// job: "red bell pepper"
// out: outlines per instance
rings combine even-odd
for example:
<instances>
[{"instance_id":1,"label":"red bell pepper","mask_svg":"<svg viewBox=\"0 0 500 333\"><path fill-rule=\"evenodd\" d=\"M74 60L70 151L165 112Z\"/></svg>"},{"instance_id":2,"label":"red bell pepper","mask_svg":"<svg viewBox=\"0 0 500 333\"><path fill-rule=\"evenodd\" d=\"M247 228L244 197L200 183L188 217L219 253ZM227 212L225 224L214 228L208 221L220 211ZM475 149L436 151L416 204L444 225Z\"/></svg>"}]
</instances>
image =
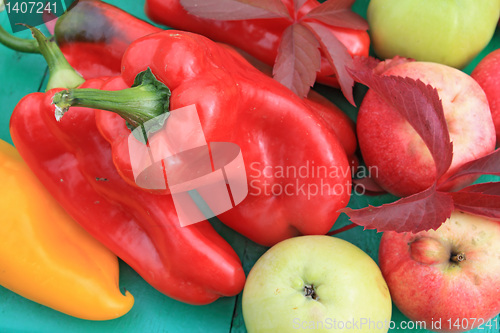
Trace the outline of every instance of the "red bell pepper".
<instances>
[{"instance_id":1,"label":"red bell pepper","mask_svg":"<svg viewBox=\"0 0 500 333\"><path fill-rule=\"evenodd\" d=\"M80 0L64 15L58 19L55 29L56 40L68 61L84 78L94 78L104 76L120 74L121 59L127 47L136 39L162 30L129 14L116 7L101 1L91 0ZM356 161L357 140L355 135L354 124L341 110L328 100L311 90L306 101L320 116L324 118L336 133L351 161ZM250 57L246 58L255 66L271 76L271 67ZM364 54L365 50L359 47L354 54Z\"/></svg>"},{"instance_id":2,"label":"red bell pepper","mask_svg":"<svg viewBox=\"0 0 500 333\"><path fill-rule=\"evenodd\" d=\"M232 296L238 294L243 288L245 277L239 258L230 246L212 227L207 221L184 227L180 226L170 195L157 196L129 185L119 175L113 163L111 147L98 131L94 110L82 108L73 112L59 122L54 117L53 95L62 88L56 88L43 93L33 93L23 98L14 109L10 124L12 138L22 157L48 190L68 213L86 230L139 273L147 282L164 294L181 301L193 304L206 304L214 301L221 296ZM68 70L63 70L57 74L53 71L62 65L67 67L61 54L50 62L51 76L76 76ZM81 87L101 88L104 78L85 81ZM44 52L44 56L51 57L59 51L51 43L49 52ZM76 81L68 80L52 80L52 82L78 82L78 76Z\"/></svg>"},{"instance_id":3,"label":"red bell pepper","mask_svg":"<svg viewBox=\"0 0 500 333\"><path fill-rule=\"evenodd\" d=\"M201 18L187 12L183 7L180 0L146 0L145 12L155 22L175 28L202 34L216 41L232 45L246 52L270 66L274 65L278 52L279 43L284 31L291 23L285 18L267 19L256 19L242 20L220 21ZM323 25L333 33L346 47L352 56L368 56L370 43L369 35L366 31L329 26L318 21L317 23ZM321 71L317 75L317 82L335 87L339 86L333 69L325 57L321 57ZM321 4L316 0L307 0L297 13L299 17ZM294 0L282 0L289 12L294 13Z\"/></svg>"},{"instance_id":4,"label":"red bell pepper","mask_svg":"<svg viewBox=\"0 0 500 333\"><path fill-rule=\"evenodd\" d=\"M159 115L143 103L144 96L129 91L111 92L106 90L116 90L130 87L138 74L150 68L157 78L171 90L170 105L171 110L195 104L207 142L230 142L238 145L241 150L248 179L249 194L238 206L217 216L223 223L258 243L265 245L272 245L284 239L301 234L324 234L329 231L339 214L338 210L346 206L350 197L351 175L345 152L331 127L301 99L279 83L259 72L234 51L219 45L199 35L171 30L147 36L131 44L122 60L122 75L109 80L102 88L107 91L91 91L75 89L58 95L62 102L55 99L59 108L71 105L87 106L115 111L126 118L129 124L139 124ZM115 165L121 174L130 184L134 185L126 139L131 135L125 121L118 116L99 112L97 119L100 131L112 146ZM159 95L157 102L166 103L166 97ZM130 112L142 115L140 120L130 116ZM76 110L68 113L70 119L78 114Z\"/></svg>"}]
</instances>

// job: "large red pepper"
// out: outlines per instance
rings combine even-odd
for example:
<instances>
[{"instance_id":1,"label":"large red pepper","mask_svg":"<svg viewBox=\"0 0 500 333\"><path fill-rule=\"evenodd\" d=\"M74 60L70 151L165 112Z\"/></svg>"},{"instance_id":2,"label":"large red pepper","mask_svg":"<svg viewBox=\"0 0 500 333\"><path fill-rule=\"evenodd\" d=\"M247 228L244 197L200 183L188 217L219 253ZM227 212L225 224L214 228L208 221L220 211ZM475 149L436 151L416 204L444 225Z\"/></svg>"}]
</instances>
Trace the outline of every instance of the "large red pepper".
<instances>
[{"instance_id":1,"label":"large red pepper","mask_svg":"<svg viewBox=\"0 0 500 333\"><path fill-rule=\"evenodd\" d=\"M145 12L155 22L179 29L202 34L216 41L232 45L246 52L270 66L274 65L278 50L279 43L285 29L291 24L286 18L266 19L257 19L226 21L220 21L205 19L190 14L184 9L179 0L146 0ZM318 21L318 23L329 29L346 47L352 56L369 56L370 37L366 31L335 27L324 24ZM317 81L331 86L338 87L338 82L334 75L334 71L326 58L322 56L321 69L317 76ZM298 13L299 17L321 4L316 0L307 0ZM294 13L294 0L282 0L289 12Z\"/></svg>"},{"instance_id":2,"label":"large red pepper","mask_svg":"<svg viewBox=\"0 0 500 333\"><path fill-rule=\"evenodd\" d=\"M163 30L139 19L116 7L101 1L91 0L80 0L64 15L58 19L55 29L55 36L58 44L71 65L86 78L93 78L111 75L119 75L121 70L121 59L127 47L136 39ZM337 134L348 156L356 162L355 154L357 147L357 142L354 129L354 124L341 110L328 100L311 90L305 101L322 116ZM249 59L253 64L270 75L271 68L255 59ZM360 43L357 50L353 41L350 45L357 55L365 52Z\"/></svg>"},{"instance_id":3,"label":"large red pepper","mask_svg":"<svg viewBox=\"0 0 500 333\"><path fill-rule=\"evenodd\" d=\"M172 30L147 36L131 44L122 60L122 75L108 81L102 88L106 90L116 90L130 87L138 74L150 68L157 78L171 90L170 107L173 110L192 105L196 106L207 142L230 142L238 145L241 150L248 179L249 195L234 208L218 216L223 223L260 244L271 245L290 237L302 234L324 234L329 231L339 214L338 210L347 205L350 193L350 170L345 153L334 132L326 122L302 100L285 87L258 71L234 51L221 46L199 35ZM128 120L129 124L137 124L160 115L146 107L136 107L142 104L143 96L126 93L98 92L75 89L58 96L65 99L59 106L80 105L117 111ZM101 111L97 121L101 132L112 145L115 165L124 178L134 185L127 142L130 132L125 121L118 116ZM140 122L129 116L130 112L146 115ZM79 112L70 110L68 117ZM160 101L166 102L166 97L159 97ZM182 136L181 127L177 135Z\"/></svg>"},{"instance_id":4,"label":"large red pepper","mask_svg":"<svg viewBox=\"0 0 500 333\"><path fill-rule=\"evenodd\" d=\"M22 157L48 190L71 216L93 236L132 267L150 284L164 294L181 301L193 304L204 304L212 302L221 296L237 295L243 288L245 277L239 258L230 246L212 227L207 221L184 227L180 226L170 195L158 196L129 185L121 178L113 164L111 146L99 133L96 123L94 110L82 108L73 112L58 122L54 116L53 95L62 89L56 88L43 93L33 93L23 98L14 109L10 124L12 138ZM52 76L75 76L68 70L56 71L63 61L60 54L49 61ZM94 79L83 83L82 87L100 88L105 79ZM62 86L61 82L71 82L71 80L50 80L56 86ZM50 47L51 51L43 54L57 54L57 49Z\"/></svg>"}]
</instances>

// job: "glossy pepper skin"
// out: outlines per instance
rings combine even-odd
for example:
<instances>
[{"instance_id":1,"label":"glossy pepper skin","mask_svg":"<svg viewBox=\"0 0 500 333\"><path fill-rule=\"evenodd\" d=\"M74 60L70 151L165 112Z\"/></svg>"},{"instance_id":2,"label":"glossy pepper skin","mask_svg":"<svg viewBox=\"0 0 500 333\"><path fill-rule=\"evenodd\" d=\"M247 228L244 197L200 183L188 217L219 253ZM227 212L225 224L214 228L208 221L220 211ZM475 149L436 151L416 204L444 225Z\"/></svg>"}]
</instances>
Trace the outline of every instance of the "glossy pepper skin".
<instances>
[{"instance_id":1,"label":"glossy pepper skin","mask_svg":"<svg viewBox=\"0 0 500 333\"><path fill-rule=\"evenodd\" d=\"M86 108L76 109L58 122L54 116L54 107L51 103L54 93L62 89L56 88L44 93L29 94L20 101L13 112L10 125L12 140L23 158L43 184L69 214L87 231L140 274L146 281L161 292L175 299L192 304L206 304L214 301L221 296L237 295L243 288L245 277L239 258L230 246L212 227L207 221L181 228L170 196L157 196L130 186L119 176L113 164L110 144L101 136L97 128L94 111ZM99 88L104 83L101 79L88 80L81 86Z\"/></svg>"},{"instance_id":2,"label":"glossy pepper skin","mask_svg":"<svg viewBox=\"0 0 500 333\"><path fill-rule=\"evenodd\" d=\"M235 51L219 45L200 35L178 31L170 30L140 38L128 48L122 60L122 75L106 81L103 90L118 90L130 87L138 74L150 68L155 76L171 90L170 109L174 110L191 105L196 106L207 142L229 142L239 145L243 156L249 187L249 195L236 207L217 216L222 222L255 242L269 246L287 238L303 234L325 234L330 230L339 214L338 210L346 206L350 195L351 178L349 165L343 148L330 126L306 103L288 89L251 66ZM130 132L124 120L117 115L105 112L97 118L99 129L112 146L115 166L122 176L132 187L134 183L127 141ZM314 165L337 171L324 177L284 175L278 174L280 169L296 170L311 167ZM307 188L323 188L323 193L308 193ZM270 193L272 186L285 190L280 193ZM70 108L67 115L78 113ZM183 135L180 127L175 135Z\"/></svg>"},{"instance_id":3,"label":"glossy pepper skin","mask_svg":"<svg viewBox=\"0 0 500 333\"><path fill-rule=\"evenodd\" d=\"M116 7L101 1L91 0L80 0L64 15L58 19L55 29L56 40L68 61L84 77L88 79L104 76L114 76L120 74L121 59L127 48L135 39L163 30L139 19ZM357 149L357 142L354 123L337 107L328 100L312 90L305 102L315 109L319 115L325 119L338 136L348 156L352 159ZM253 58L247 58L250 62L260 70L271 76L271 67ZM355 52L365 52L361 49Z\"/></svg>"},{"instance_id":4,"label":"glossy pepper skin","mask_svg":"<svg viewBox=\"0 0 500 333\"><path fill-rule=\"evenodd\" d=\"M110 4L96 0L79 0L73 4L68 12L57 20L54 34L59 47L70 64L74 68L86 79L117 75L121 72L121 59L125 50L135 39L163 30L135 17L128 13Z\"/></svg>"},{"instance_id":5,"label":"glossy pepper skin","mask_svg":"<svg viewBox=\"0 0 500 333\"><path fill-rule=\"evenodd\" d=\"M13 146L0 140L0 177L2 184L2 192L0 202L2 213L0 232L2 239L0 243L0 285L36 302L69 315L88 320L108 320L122 316L130 310L134 302L134 298L129 292L121 293L118 286L119 270L117 257L91 236L72 219L51 196L27 166Z\"/></svg>"},{"instance_id":6,"label":"glossy pepper skin","mask_svg":"<svg viewBox=\"0 0 500 333\"><path fill-rule=\"evenodd\" d=\"M189 31L202 34L216 41L229 44L242 50L270 66L274 65L278 50L279 42L284 31L291 22L284 18L270 19L258 19L231 21L216 21L197 17L188 13L182 6L179 0L146 0L145 10L148 17L155 22L177 29ZM369 56L370 39L367 31L333 27L325 25L346 47L352 56ZM317 75L317 82L335 87L339 86L333 70L323 55L321 62L321 69ZM303 15L321 4L316 0L307 0L304 5L299 11L298 16ZM289 12L293 14L294 0L282 0ZM319 24L324 24L318 21Z\"/></svg>"}]
</instances>

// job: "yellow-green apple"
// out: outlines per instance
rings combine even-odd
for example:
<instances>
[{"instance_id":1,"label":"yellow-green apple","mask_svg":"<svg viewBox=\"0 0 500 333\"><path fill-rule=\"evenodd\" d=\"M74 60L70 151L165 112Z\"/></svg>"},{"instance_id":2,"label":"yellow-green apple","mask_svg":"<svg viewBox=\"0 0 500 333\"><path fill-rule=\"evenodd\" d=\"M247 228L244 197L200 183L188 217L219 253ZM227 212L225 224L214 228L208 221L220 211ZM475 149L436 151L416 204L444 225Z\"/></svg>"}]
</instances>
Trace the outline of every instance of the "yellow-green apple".
<instances>
[{"instance_id":1,"label":"yellow-green apple","mask_svg":"<svg viewBox=\"0 0 500 333\"><path fill-rule=\"evenodd\" d=\"M436 62L459 68L465 67L488 43L493 35L499 19L500 11L500 0L371 0L368 7L367 14L372 42L376 54L383 59L391 58L397 55L422 61Z\"/></svg>"},{"instance_id":2,"label":"yellow-green apple","mask_svg":"<svg viewBox=\"0 0 500 333\"><path fill-rule=\"evenodd\" d=\"M497 135L497 144L500 144L500 49L498 49L485 56L474 69L471 75L480 85L486 93L490 107Z\"/></svg>"},{"instance_id":3,"label":"yellow-green apple","mask_svg":"<svg viewBox=\"0 0 500 333\"><path fill-rule=\"evenodd\" d=\"M379 261L380 267L389 287L394 304L410 319L416 321L425 321L427 329L439 331L465 331L477 326L487 328L488 321L500 312L500 223L482 217L454 211L449 219L439 229L415 233L405 233L387 232L383 234L379 249Z\"/></svg>"},{"instance_id":4,"label":"yellow-green apple","mask_svg":"<svg viewBox=\"0 0 500 333\"><path fill-rule=\"evenodd\" d=\"M249 333L256 332L285 333L312 329L319 332L376 332L387 332L390 325L392 303L386 284L376 263L363 251L349 242L329 236L302 236L283 241L270 248L256 263L250 272L243 292L242 307L245 324Z\"/></svg>"},{"instance_id":5,"label":"yellow-green apple","mask_svg":"<svg viewBox=\"0 0 500 333\"><path fill-rule=\"evenodd\" d=\"M405 118L374 91L370 89L365 96L360 107L357 120L357 129L359 144L364 161L372 172L372 177L383 189L397 196L406 196L420 192L432 186L437 177L436 167L432 156L424 141ZM441 64L415 61L413 62L402 62L388 68L382 75L391 75L418 79L436 89L442 102L444 115L453 145L453 157L450 168L438 180L438 185L465 163L488 154L495 149L495 131L486 96L479 84L468 75L457 69ZM469 183L471 179L463 176L459 183L455 181L449 182L444 190L456 189Z\"/></svg>"}]
</instances>

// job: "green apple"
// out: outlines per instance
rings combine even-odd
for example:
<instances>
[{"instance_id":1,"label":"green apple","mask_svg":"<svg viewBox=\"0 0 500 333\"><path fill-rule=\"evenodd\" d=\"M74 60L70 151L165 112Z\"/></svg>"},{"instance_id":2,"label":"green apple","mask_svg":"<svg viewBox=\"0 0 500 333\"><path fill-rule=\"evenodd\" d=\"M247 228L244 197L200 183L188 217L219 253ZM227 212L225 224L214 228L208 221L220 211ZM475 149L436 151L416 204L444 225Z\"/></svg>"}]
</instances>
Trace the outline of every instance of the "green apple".
<instances>
[{"instance_id":1,"label":"green apple","mask_svg":"<svg viewBox=\"0 0 500 333\"><path fill-rule=\"evenodd\" d=\"M269 249L256 263L250 272L243 291L242 304L243 316L248 332L278 332L282 333L313 329L319 332L380 332L387 332L390 326L392 306L390 294L386 283L376 263L363 251L349 242L333 237L320 235L295 237L281 242Z\"/></svg>"},{"instance_id":2,"label":"green apple","mask_svg":"<svg viewBox=\"0 0 500 333\"><path fill-rule=\"evenodd\" d=\"M500 0L371 0L368 7L367 15L374 51L381 58L391 58L397 55L423 61L437 62L458 68L463 68L487 45L493 35L500 16Z\"/></svg>"}]
</instances>

